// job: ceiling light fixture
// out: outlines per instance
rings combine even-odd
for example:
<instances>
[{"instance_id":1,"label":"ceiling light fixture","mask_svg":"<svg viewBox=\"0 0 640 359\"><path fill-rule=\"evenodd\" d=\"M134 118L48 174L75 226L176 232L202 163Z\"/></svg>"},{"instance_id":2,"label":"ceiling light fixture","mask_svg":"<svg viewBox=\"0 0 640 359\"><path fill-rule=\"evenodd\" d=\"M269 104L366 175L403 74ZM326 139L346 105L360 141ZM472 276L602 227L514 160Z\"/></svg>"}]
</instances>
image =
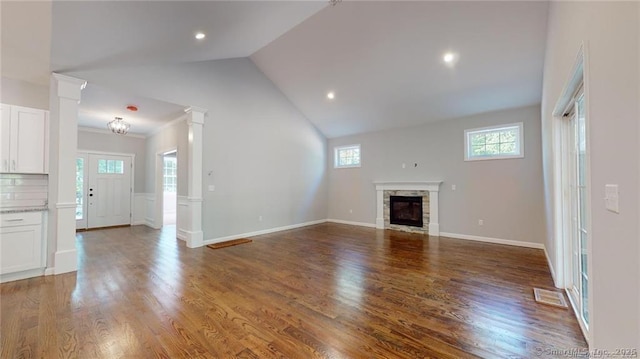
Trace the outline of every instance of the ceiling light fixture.
<instances>
[{"instance_id":1,"label":"ceiling light fixture","mask_svg":"<svg viewBox=\"0 0 640 359\"><path fill-rule=\"evenodd\" d=\"M204 33L200 32L199 32L195 34L195 38L199 40L203 39L207 36Z\"/></svg>"},{"instance_id":2,"label":"ceiling light fixture","mask_svg":"<svg viewBox=\"0 0 640 359\"><path fill-rule=\"evenodd\" d=\"M335 97L335 93L333 92L328 92L327 94L327 98L331 100L333 100Z\"/></svg>"},{"instance_id":3,"label":"ceiling light fixture","mask_svg":"<svg viewBox=\"0 0 640 359\"><path fill-rule=\"evenodd\" d=\"M452 52L448 52L443 55L443 60L445 64L449 66L453 66L457 61L458 57L457 54L456 54Z\"/></svg>"},{"instance_id":4,"label":"ceiling light fixture","mask_svg":"<svg viewBox=\"0 0 640 359\"><path fill-rule=\"evenodd\" d=\"M449 63L453 61L454 57L455 56L451 53L446 53L443 58L445 62L447 62Z\"/></svg>"},{"instance_id":5,"label":"ceiling light fixture","mask_svg":"<svg viewBox=\"0 0 640 359\"><path fill-rule=\"evenodd\" d=\"M120 135L126 135L128 132L131 124L125 123L121 117L115 117L115 119L111 121L107 124L107 127L114 133Z\"/></svg>"},{"instance_id":6,"label":"ceiling light fixture","mask_svg":"<svg viewBox=\"0 0 640 359\"><path fill-rule=\"evenodd\" d=\"M341 0L328 0L328 3L332 6L334 6L343 1Z\"/></svg>"}]
</instances>

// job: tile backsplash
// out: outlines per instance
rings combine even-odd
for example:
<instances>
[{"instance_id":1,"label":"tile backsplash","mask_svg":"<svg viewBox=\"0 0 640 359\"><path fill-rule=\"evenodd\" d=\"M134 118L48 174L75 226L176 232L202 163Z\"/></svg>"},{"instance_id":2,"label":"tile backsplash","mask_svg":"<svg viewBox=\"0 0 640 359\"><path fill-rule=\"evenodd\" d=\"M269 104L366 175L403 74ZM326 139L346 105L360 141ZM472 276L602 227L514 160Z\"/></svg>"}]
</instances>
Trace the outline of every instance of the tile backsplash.
<instances>
[{"instance_id":1,"label":"tile backsplash","mask_svg":"<svg viewBox=\"0 0 640 359\"><path fill-rule=\"evenodd\" d=\"M0 176L0 209L27 207L41 207L47 205L48 195L48 176L43 174L12 174L2 173Z\"/></svg>"}]
</instances>

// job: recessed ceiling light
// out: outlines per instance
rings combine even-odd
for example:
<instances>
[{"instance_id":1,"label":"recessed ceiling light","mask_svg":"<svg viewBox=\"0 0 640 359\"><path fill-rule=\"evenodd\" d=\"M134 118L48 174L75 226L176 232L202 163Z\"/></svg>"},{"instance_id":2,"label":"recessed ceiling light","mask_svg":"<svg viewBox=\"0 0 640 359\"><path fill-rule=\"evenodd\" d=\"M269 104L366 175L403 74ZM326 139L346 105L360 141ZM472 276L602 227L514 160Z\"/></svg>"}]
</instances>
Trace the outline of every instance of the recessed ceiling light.
<instances>
[{"instance_id":1,"label":"recessed ceiling light","mask_svg":"<svg viewBox=\"0 0 640 359\"><path fill-rule=\"evenodd\" d=\"M199 32L195 34L195 38L199 40L204 39L206 35L204 33L200 32Z\"/></svg>"},{"instance_id":2,"label":"recessed ceiling light","mask_svg":"<svg viewBox=\"0 0 640 359\"><path fill-rule=\"evenodd\" d=\"M455 54L451 53L452 52L448 52L444 54L443 59L445 63L452 63L455 59Z\"/></svg>"},{"instance_id":3,"label":"recessed ceiling light","mask_svg":"<svg viewBox=\"0 0 640 359\"><path fill-rule=\"evenodd\" d=\"M333 99L335 98L335 93L332 91L327 93L327 98L332 100Z\"/></svg>"}]
</instances>

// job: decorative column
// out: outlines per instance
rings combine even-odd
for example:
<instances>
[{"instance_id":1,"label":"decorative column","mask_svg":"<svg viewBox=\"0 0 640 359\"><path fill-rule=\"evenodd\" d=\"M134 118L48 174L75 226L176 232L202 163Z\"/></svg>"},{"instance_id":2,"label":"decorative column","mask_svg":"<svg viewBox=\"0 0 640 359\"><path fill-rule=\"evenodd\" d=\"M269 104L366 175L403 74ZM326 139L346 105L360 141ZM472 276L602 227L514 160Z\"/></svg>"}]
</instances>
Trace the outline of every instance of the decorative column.
<instances>
[{"instance_id":1,"label":"decorative column","mask_svg":"<svg viewBox=\"0 0 640 359\"><path fill-rule=\"evenodd\" d=\"M86 85L86 81L71 77L53 73L50 82L50 123L49 158L50 166L49 175L48 248L49 254L46 274L59 274L76 271L78 267L77 252L75 242L76 221L75 217L76 203L76 192L75 183L77 148L77 129L78 107L81 97L81 92Z\"/></svg>"},{"instance_id":2,"label":"decorative column","mask_svg":"<svg viewBox=\"0 0 640 359\"><path fill-rule=\"evenodd\" d=\"M203 154L203 131L204 119L207 109L192 107L186 110L187 114L188 134L188 179L187 216L185 230L187 247L192 248L200 247L204 245L202 226L202 176Z\"/></svg>"}]
</instances>

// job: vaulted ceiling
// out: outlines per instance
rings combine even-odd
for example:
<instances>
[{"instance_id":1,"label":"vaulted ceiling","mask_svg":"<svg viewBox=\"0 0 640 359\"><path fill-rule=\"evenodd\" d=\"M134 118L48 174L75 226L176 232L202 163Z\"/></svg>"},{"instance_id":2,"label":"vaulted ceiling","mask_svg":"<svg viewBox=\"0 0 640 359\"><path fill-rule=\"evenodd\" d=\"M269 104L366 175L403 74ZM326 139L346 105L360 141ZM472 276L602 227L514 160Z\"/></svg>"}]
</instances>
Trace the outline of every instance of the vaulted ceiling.
<instances>
[{"instance_id":1,"label":"vaulted ceiling","mask_svg":"<svg viewBox=\"0 0 640 359\"><path fill-rule=\"evenodd\" d=\"M547 4L543 2L465 2L451 1L399 2L389 1L373 2L345 1L334 7L327 7L250 57L262 70L317 127L329 137L407 126L491 111L540 103L546 33ZM450 67L442 59L448 51L458 58ZM328 91L336 93L333 101L327 98Z\"/></svg>"},{"instance_id":2,"label":"vaulted ceiling","mask_svg":"<svg viewBox=\"0 0 640 359\"><path fill-rule=\"evenodd\" d=\"M35 74L36 64L47 71L75 71L123 66L183 63L241 57L249 57L280 89L300 111L328 137L332 137L413 125L540 102L547 15L547 2L425 1L345 1L331 7L324 1L84 1L22 2L8 6L2 1L2 75L44 84L42 72ZM83 105L87 113L98 111L100 95L116 104L127 99L94 87L94 98ZM44 19L44 25L27 26L19 20L31 14ZM445 65L442 56L447 52L453 52L456 62ZM198 41L192 37L198 30L207 34L205 39ZM327 92L335 92L335 99L327 99ZM175 111L177 107L167 106L167 111Z\"/></svg>"}]
</instances>

